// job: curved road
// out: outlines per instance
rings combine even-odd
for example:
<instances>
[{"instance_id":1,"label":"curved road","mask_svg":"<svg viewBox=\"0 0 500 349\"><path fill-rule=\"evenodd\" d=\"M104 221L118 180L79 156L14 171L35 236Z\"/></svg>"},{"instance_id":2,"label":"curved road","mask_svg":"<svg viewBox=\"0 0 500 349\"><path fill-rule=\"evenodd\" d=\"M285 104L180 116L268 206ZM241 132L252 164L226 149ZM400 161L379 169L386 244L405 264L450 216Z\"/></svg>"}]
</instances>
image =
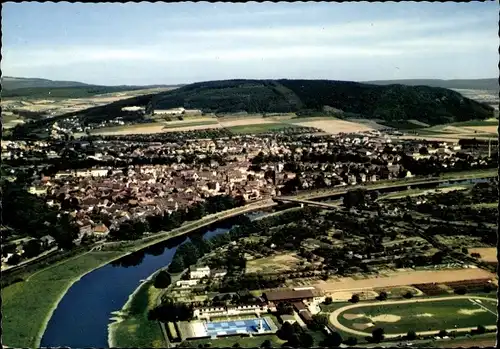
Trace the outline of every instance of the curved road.
<instances>
[{"instance_id":1,"label":"curved road","mask_svg":"<svg viewBox=\"0 0 500 349\"><path fill-rule=\"evenodd\" d=\"M350 309L385 304L400 304L417 303L447 300L466 299L478 299L492 302L497 300L492 298L477 296L449 296L446 297L405 300L364 303L349 305L338 309L331 313L330 318L331 324L336 328L348 333L364 337L371 336L371 333L362 332L348 327L340 323L338 320L339 315ZM417 332L417 335L428 335L437 333L440 330L433 330L431 331L423 331ZM393 338L406 335L406 333L401 333L397 334L385 334L385 338ZM474 326L469 328L460 328L448 329L455 331L468 331L476 328ZM485 326L486 329L495 329L497 325L492 325L490 326Z\"/></svg>"}]
</instances>

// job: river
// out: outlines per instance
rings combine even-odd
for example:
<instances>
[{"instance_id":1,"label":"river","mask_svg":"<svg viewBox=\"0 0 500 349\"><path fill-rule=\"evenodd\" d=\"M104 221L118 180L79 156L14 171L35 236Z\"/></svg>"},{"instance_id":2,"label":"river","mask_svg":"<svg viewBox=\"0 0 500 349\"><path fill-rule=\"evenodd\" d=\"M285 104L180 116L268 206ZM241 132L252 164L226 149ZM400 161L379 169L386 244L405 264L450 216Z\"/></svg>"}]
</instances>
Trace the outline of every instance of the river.
<instances>
[{"instance_id":1,"label":"river","mask_svg":"<svg viewBox=\"0 0 500 349\"><path fill-rule=\"evenodd\" d=\"M175 252L177 247L188 240L188 236L182 236L155 245L134 253L86 274L68 290L51 317L41 341L41 347L56 347L63 346L84 348L85 347L108 348L108 326L113 311L120 310L127 301L130 294L139 286L140 280L145 279L159 269L169 264ZM241 220L241 216L237 216L204 228L190 234L202 234L205 239L227 232ZM265 215L264 212L259 211L245 214L250 220Z\"/></svg>"}]
</instances>

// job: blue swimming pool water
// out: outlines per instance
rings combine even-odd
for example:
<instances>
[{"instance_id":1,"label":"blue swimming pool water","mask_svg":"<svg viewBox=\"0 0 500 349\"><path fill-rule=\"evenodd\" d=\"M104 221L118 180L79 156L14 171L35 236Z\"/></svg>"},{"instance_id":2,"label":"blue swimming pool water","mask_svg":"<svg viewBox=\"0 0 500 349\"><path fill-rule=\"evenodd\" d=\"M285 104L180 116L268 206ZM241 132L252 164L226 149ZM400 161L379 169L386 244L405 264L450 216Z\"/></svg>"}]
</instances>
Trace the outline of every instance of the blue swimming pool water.
<instances>
[{"instance_id":1,"label":"blue swimming pool water","mask_svg":"<svg viewBox=\"0 0 500 349\"><path fill-rule=\"evenodd\" d=\"M207 335L212 336L233 334L242 333L249 333L256 332L259 325L259 319L255 318L256 319L251 319L228 321L212 322L208 322L206 326ZM262 318L262 326L265 331L270 331L271 329L265 318Z\"/></svg>"}]
</instances>

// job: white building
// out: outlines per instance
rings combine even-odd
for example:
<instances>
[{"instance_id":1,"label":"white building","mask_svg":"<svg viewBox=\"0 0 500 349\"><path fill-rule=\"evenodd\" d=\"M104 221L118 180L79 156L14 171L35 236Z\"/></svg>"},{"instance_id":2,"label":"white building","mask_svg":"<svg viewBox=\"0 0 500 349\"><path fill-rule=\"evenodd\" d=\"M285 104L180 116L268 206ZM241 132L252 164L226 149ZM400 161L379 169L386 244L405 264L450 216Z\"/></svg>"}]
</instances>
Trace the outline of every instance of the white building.
<instances>
[{"instance_id":1,"label":"white building","mask_svg":"<svg viewBox=\"0 0 500 349\"><path fill-rule=\"evenodd\" d=\"M186 110L182 107L178 108L169 109L165 110L163 109L154 110L154 114L161 114L172 115L177 114L181 114Z\"/></svg>"},{"instance_id":2,"label":"white building","mask_svg":"<svg viewBox=\"0 0 500 349\"><path fill-rule=\"evenodd\" d=\"M227 271L222 269L217 269L219 270L214 270L211 272L211 276L214 278L223 278L227 273Z\"/></svg>"},{"instance_id":3,"label":"white building","mask_svg":"<svg viewBox=\"0 0 500 349\"><path fill-rule=\"evenodd\" d=\"M124 107L120 110L125 111L134 111L145 110L145 107L135 106L127 106L129 107Z\"/></svg>"},{"instance_id":4,"label":"white building","mask_svg":"<svg viewBox=\"0 0 500 349\"><path fill-rule=\"evenodd\" d=\"M199 267L195 266L191 266L190 269L190 279L201 279L201 278L210 276L210 268L207 266Z\"/></svg>"},{"instance_id":5,"label":"white building","mask_svg":"<svg viewBox=\"0 0 500 349\"><path fill-rule=\"evenodd\" d=\"M176 286L179 287L185 288L189 288L189 287L197 285L199 283L199 279L194 279L192 280L179 280L176 282Z\"/></svg>"}]
</instances>

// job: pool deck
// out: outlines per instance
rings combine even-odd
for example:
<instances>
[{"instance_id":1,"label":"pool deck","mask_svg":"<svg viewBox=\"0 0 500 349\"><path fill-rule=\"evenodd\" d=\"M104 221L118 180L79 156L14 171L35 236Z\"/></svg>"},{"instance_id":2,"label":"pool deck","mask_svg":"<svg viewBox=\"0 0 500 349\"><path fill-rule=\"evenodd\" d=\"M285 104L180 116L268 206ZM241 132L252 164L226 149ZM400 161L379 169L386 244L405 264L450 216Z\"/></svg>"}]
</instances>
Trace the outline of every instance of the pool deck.
<instances>
[{"instance_id":1,"label":"pool deck","mask_svg":"<svg viewBox=\"0 0 500 349\"><path fill-rule=\"evenodd\" d=\"M182 322L178 323L180 334L182 340L198 338L204 338L211 337L213 338L239 334L243 335L247 334L252 335L266 334L275 333L278 329L272 318L264 316L263 318L245 319L240 319L236 318L232 320L209 322L202 320L195 320L188 322ZM264 330L260 332L256 331L257 324L259 319L263 319L263 326Z\"/></svg>"}]
</instances>

